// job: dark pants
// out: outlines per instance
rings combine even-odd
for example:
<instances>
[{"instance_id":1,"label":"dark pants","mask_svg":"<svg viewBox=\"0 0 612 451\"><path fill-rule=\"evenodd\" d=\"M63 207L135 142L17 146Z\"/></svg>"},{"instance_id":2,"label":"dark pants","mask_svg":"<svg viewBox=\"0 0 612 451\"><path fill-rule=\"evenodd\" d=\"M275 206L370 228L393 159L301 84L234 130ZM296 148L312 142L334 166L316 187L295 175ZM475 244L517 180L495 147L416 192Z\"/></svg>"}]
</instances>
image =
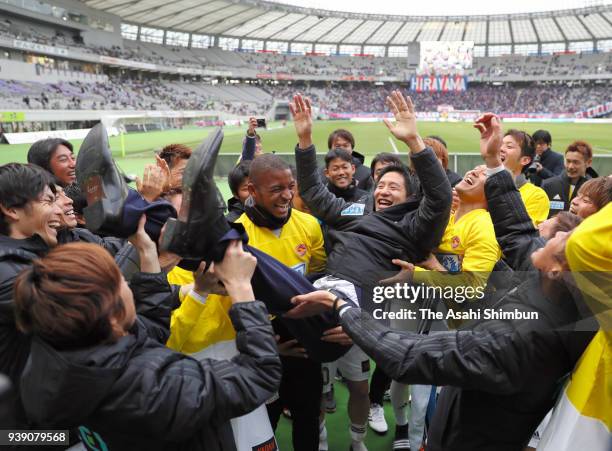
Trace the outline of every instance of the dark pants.
<instances>
[{"instance_id":1,"label":"dark pants","mask_svg":"<svg viewBox=\"0 0 612 451\"><path fill-rule=\"evenodd\" d=\"M384 395L385 391L389 389L391 382L391 378L386 375L378 365L377 365L373 373L370 384L370 388L369 397L372 404L376 403L382 406L383 405Z\"/></svg>"},{"instance_id":2,"label":"dark pants","mask_svg":"<svg viewBox=\"0 0 612 451\"><path fill-rule=\"evenodd\" d=\"M323 385L321 369L321 364L311 359L305 359L281 356L283 370L279 393L279 399L267 406L269 416L272 427L276 429L283 407L289 408L292 416L292 442L294 451L318 451L319 439L319 425L320 403Z\"/></svg>"}]
</instances>

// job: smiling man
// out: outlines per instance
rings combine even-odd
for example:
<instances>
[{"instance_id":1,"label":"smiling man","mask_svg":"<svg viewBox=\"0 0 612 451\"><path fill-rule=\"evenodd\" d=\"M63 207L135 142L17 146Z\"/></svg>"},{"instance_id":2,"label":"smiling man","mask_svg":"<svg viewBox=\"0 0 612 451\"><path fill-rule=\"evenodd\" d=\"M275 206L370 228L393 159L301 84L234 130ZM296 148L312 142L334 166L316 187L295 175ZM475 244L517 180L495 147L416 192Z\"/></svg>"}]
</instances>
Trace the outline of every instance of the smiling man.
<instances>
[{"instance_id":1,"label":"smiling man","mask_svg":"<svg viewBox=\"0 0 612 451\"><path fill-rule=\"evenodd\" d=\"M325 158L326 167L324 173L328 181L328 189L335 195L349 202L359 201L361 199L365 200L369 192L361 189L357 186L357 182L355 178L356 167L350 154L343 149L337 148L329 151Z\"/></svg>"},{"instance_id":2,"label":"smiling man","mask_svg":"<svg viewBox=\"0 0 612 451\"><path fill-rule=\"evenodd\" d=\"M412 178L405 167L391 165L383 168L376 179L374 195L374 212L367 211L363 203L347 201L332 194L318 176L315 147L312 141L312 108L309 100L297 94L290 105L298 140L295 152L300 194L314 215L329 225L330 252L328 257L327 276L316 281L315 288L336 290L367 310L371 310L371 288L397 270L391 260L396 259L418 262L423 261L438 244L449 217L451 200L450 184L432 149L426 146L417 131L415 110L411 100L405 98L397 90L386 100L396 119L395 125L385 118L385 123L392 134L410 148L410 158L423 187L423 199L419 197ZM364 443L369 410L368 385L369 359L358 346L352 346L351 350L336 362L347 380L350 394L348 408L350 422L351 448L355 451L367 450ZM328 331L328 339L352 344L340 327Z\"/></svg>"},{"instance_id":3,"label":"smiling man","mask_svg":"<svg viewBox=\"0 0 612 451\"><path fill-rule=\"evenodd\" d=\"M528 213L536 227L548 218L550 204L546 192L528 181L524 173L531 163L535 155L535 146L533 140L530 135L522 131L514 129L510 129L505 133L500 150L501 159L506 169L514 175L515 182Z\"/></svg>"},{"instance_id":4,"label":"smiling man","mask_svg":"<svg viewBox=\"0 0 612 451\"><path fill-rule=\"evenodd\" d=\"M56 202L55 186L49 174L39 167L31 164L10 163L0 167L0 373L7 374L18 390L21 374L30 351L30 338L17 330L14 317L13 284L20 271L30 265L33 260L47 253L50 248L57 245L57 236L61 223L62 210ZM17 416L17 426L26 424L19 402L16 406Z\"/></svg>"},{"instance_id":5,"label":"smiling man","mask_svg":"<svg viewBox=\"0 0 612 451\"><path fill-rule=\"evenodd\" d=\"M57 138L49 138L35 142L30 148L27 157L29 163L35 164L45 169L54 175L62 186L67 186L76 182L76 159L73 152L73 147L71 143L63 139Z\"/></svg>"}]
</instances>

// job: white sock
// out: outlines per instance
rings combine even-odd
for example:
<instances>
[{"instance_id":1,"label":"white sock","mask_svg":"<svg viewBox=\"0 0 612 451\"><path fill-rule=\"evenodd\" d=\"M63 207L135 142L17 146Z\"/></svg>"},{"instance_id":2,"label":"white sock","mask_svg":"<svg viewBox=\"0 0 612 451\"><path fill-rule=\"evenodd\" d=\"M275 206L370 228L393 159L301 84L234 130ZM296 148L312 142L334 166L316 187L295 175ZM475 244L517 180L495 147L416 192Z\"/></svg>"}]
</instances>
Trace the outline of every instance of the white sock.
<instances>
[{"instance_id":1,"label":"white sock","mask_svg":"<svg viewBox=\"0 0 612 451\"><path fill-rule=\"evenodd\" d=\"M350 427L350 431L351 439L354 442L363 442L365 439L367 431L367 423L362 425L358 424L351 423Z\"/></svg>"},{"instance_id":2,"label":"white sock","mask_svg":"<svg viewBox=\"0 0 612 451\"><path fill-rule=\"evenodd\" d=\"M400 426L406 425L408 422L407 409L409 394L409 386L395 381L392 381L390 389L390 394L391 402L395 416L396 424Z\"/></svg>"}]
</instances>

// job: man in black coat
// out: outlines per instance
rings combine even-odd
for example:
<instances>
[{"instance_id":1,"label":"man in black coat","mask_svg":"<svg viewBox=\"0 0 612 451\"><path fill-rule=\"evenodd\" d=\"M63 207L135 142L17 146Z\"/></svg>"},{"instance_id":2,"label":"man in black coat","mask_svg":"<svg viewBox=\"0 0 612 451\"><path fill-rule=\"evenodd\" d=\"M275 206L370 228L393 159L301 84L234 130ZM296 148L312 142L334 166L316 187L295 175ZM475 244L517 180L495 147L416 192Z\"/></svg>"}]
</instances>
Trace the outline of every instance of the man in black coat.
<instances>
[{"instance_id":1,"label":"man in black coat","mask_svg":"<svg viewBox=\"0 0 612 451\"><path fill-rule=\"evenodd\" d=\"M549 217L553 217L561 211L568 211L572 201L576 196L581 185L592 177L586 173L592 164L592 148L589 143L582 141L575 141L569 145L565 153L565 171L558 176L546 179L543 183L542 187L549 197L550 203L550 208Z\"/></svg>"},{"instance_id":2,"label":"man in black coat","mask_svg":"<svg viewBox=\"0 0 612 451\"><path fill-rule=\"evenodd\" d=\"M354 177L358 188L367 191L372 191L374 188L374 182L369 170L364 164L365 156L354 150L355 146L355 140L352 134L348 130L342 129L336 129L328 136L328 150L339 149L347 151L351 156L356 169Z\"/></svg>"},{"instance_id":3,"label":"man in black coat","mask_svg":"<svg viewBox=\"0 0 612 451\"><path fill-rule=\"evenodd\" d=\"M335 307L344 330L393 379L404 383L444 385L428 432L428 449L433 451L490 450L514 451L523 449L541 420L552 407L563 379L573 368L594 334L595 328L579 332L574 331L575 324L587 315L580 300L563 272L567 270L567 263L561 258L568 233L559 233L543 247L509 173L504 170L499 154L501 139L501 121L489 113L478 121L481 132L481 152L487 164L488 179L485 188L491 214L502 251L513 260L529 261L521 284L506 293L493 309L508 315L491 319L477 319L457 331L441 332L426 336L392 331L365 312L344 301L334 301L335 296L326 292L309 293L294 300L303 314L319 312L321 308Z\"/></svg>"},{"instance_id":4,"label":"man in black coat","mask_svg":"<svg viewBox=\"0 0 612 451\"><path fill-rule=\"evenodd\" d=\"M563 164L564 160L562 155L551 150L552 138L549 132L545 130L537 130L532 136L533 139L536 146L536 155L539 156L539 161L535 163L536 171L530 175L530 181L537 186L541 186L543 181L557 176L561 174L564 168Z\"/></svg>"}]
</instances>

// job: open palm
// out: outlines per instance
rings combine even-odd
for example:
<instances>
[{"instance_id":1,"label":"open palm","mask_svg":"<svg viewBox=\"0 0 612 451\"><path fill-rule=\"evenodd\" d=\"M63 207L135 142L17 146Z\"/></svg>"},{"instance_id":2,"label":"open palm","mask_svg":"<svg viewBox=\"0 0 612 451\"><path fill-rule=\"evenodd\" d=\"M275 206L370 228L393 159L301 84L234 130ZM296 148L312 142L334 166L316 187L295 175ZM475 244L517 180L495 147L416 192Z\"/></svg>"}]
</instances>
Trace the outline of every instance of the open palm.
<instances>
[{"instance_id":1,"label":"open palm","mask_svg":"<svg viewBox=\"0 0 612 451\"><path fill-rule=\"evenodd\" d=\"M384 119L385 124L393 135L399 140L406 142L416 138L418 136L417 125L417 118L415 109L412 101L410 97L405 98L400 91L393 91L387 98L387 103L397 122L393 123L389 119Z\"/></svg>"},{"instance_id":2,"label":"open palm","mask_svg":"<svg viewBox=\"0 0 612 451\"><path fill-rule=\"evenodd\" d=\"M301 138L310 136L312 132L312 110L310 100L311 99L305 98L300 94L294 96L293 100L289 105L297 135Z\"/></svg>"}]
</instances>

